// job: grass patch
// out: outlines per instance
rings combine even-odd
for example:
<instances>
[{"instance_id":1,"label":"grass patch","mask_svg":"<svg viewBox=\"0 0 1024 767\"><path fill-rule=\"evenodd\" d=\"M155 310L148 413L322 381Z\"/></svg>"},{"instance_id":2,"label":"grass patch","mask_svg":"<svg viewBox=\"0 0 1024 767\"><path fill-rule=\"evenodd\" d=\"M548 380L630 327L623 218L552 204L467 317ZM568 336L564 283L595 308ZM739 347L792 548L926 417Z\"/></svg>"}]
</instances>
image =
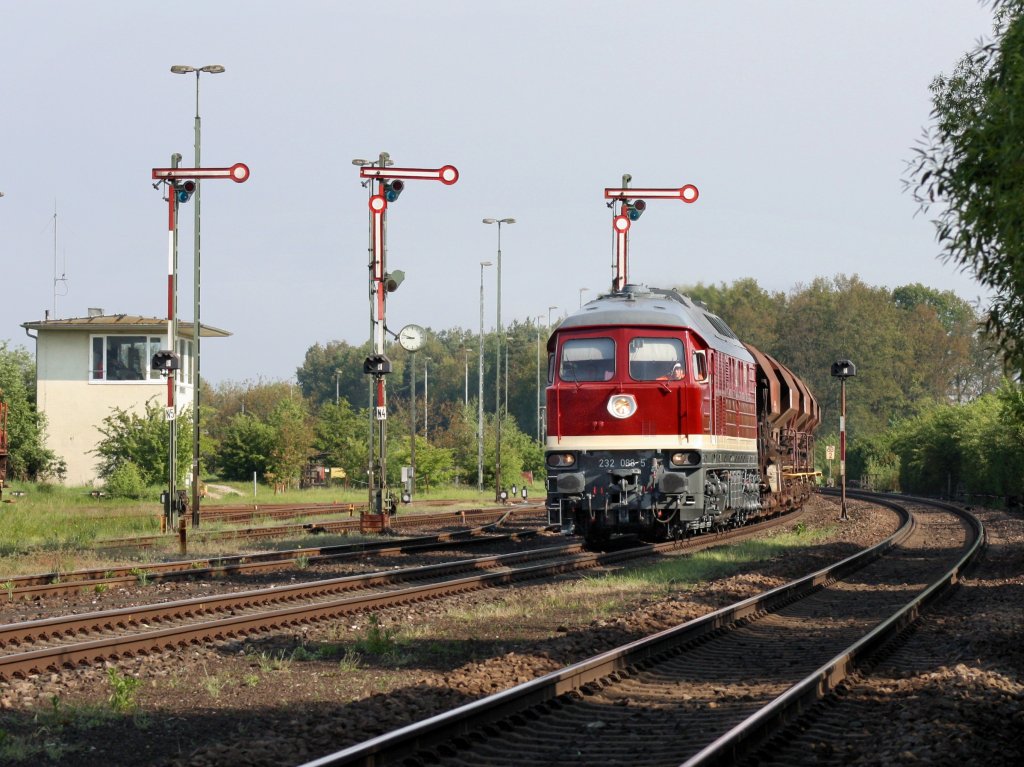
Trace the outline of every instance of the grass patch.
<instances>
[{"instance_id":1,"label":"grass patch","mask_svg":"<svg viewBox=\"0 0 1024 767\"><path fill-rule=\"evenodd\" d=\"M813 545L828 537L834 529L809 529L799 524L790 531L682 556L669 557L655 563L548 587L539 595L524 597L513 591L506 598L493 600L469 609L452 612L450 617L466 636L497 640L492 627L497 624L503 627L502 639L535 639L538 625L585 624L592 620L616 614L638 598L660 598L691 590L703 582L726 577L758 564L784 555L789 551ZM523 627L520 636L515 633L516 625Z\"/></svg>"}]
</instances>

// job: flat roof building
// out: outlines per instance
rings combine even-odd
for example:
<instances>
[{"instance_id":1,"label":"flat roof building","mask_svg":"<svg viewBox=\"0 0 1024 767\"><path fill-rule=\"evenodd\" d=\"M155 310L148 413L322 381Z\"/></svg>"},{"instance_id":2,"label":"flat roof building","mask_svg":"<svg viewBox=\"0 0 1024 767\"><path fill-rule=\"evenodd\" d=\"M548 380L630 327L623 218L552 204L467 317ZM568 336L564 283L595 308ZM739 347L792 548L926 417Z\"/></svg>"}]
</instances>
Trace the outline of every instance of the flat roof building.
<instances>
[{"instance_id":1,"label":"flat roof building","mask_svg":"<svg viewBox=\"0 0 1024 767\"><path fill-rule=\"evenodd\" d=\"M36 331L36 376L37 410L46 417L47 446L67 462L66 482L73 485L89 485L98 481L98 456L93 452L101 439L99 428L115 408L142 413L150 401L166 406L167 380L160 371L151 369L152 356L159 350L168 349L166 319L129 315L106 315L100 310L91 310L88 317L27 322L22 325L27 331ZM195 324L178 321L177 352L180 358L180 369L176 372L175 407L180 411L190 406L192 401L191 360ZM201 324L201 337L228 337L230 332Z\"/></svg>"}]
</instances>

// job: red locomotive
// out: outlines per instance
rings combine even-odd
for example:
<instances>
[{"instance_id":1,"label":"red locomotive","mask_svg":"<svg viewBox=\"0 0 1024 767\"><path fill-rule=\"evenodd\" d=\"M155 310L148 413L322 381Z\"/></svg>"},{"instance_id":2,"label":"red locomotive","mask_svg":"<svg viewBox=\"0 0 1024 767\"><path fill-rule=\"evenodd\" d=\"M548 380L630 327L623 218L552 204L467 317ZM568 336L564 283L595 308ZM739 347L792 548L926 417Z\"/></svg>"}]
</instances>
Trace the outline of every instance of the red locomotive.
<instances>
[{"instance_id":1,"label":"red locomotive","mask_svg":"<svg viewBox=\"0 0 1024 767\"><path fill-rule=\"evenodd\" d=\"M622 289L597 298L561 323L549 340L546 459L548 470L548 521L598 544L620 534L634 534L645 540L658 540L731 526L801 505L815 486L812 433L821 418L817 403L801 380L768 355L742 343L722 319L676 291L626 284Z\"/></svg>"}]
</instances>

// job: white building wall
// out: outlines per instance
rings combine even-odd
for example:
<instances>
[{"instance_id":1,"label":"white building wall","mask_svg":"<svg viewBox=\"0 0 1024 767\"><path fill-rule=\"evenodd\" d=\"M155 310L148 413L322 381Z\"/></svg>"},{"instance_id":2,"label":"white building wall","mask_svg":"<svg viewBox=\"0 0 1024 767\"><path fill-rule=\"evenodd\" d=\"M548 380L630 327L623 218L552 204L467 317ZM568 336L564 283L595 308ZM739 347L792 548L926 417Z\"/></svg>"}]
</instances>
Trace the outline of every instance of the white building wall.
<instances>
[{"instance_id":1,"label":"white building wall","mask_svg":"<svg viewBox=\"0 0 1024 767\"><path fill-rule=\"evenodd\" d=\"M90 332L52 330L39 333L37 344L37 388L38 410L46 416L47 446L67 462L67 483L71 485L89 485L98 482L97 472L98 458L93 452L101 437L98 428L115 407L142 413L146 402L150 400L161 406L166 406L167 389L165 381L90 381ZM179 412L191 404L192 386L178 385L176 395L176 405Z\"/></svg>"}]
</instances>

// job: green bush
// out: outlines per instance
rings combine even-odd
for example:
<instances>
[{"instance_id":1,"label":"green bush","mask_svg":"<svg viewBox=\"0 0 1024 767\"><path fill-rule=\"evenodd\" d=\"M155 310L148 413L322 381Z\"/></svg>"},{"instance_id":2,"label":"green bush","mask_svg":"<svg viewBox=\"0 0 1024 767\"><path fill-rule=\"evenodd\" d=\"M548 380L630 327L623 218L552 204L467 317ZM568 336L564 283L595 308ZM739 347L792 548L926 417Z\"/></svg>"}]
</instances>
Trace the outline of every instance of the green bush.
<instances>
[{"instance_id":1,"label":"green bush","mask_svg":"<svg viewBox=\"0 0 1024 767\"><path fill-rule=\"evenodd\" d=\"M146 495L147 486L137 466L131 461L121 461L108 475L105 485L106 492L112 497L139 499Z\"/></svg>"}]
</instances>

